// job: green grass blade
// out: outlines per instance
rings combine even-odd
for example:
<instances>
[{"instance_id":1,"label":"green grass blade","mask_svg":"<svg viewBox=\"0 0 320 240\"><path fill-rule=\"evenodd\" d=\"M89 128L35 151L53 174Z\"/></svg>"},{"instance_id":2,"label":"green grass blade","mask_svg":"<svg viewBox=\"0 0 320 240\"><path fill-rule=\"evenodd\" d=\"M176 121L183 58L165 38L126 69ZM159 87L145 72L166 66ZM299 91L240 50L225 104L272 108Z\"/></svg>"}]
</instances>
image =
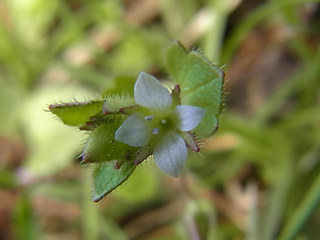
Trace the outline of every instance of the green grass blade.
<instances>
[{"instance_id":1,"label":"green grass blade","mask_svg":"<svg viewBox=\"0 0 320 240\"><path fill-rule=\"evenodd\" d=\"M320 202L320 174L319 174L310 189L301 203L293 214L289 221L285 226L281 234L280 235L279 240L289 240L294 239L294 238L300 231L314 211L317 206L319 206Z\"/></svg>"},{"instance_id":2,"label":"green grass blade","mask_svg":"<svg viewBox=\"0 0 320 240\"><path fill-rule=\"evenodd\" d=\"M270 1L260 7L247 16L238 26L231 35L228 39L225 45L222 56L222 64L230 63L232 57L234 53L240 44L252 29L263 20L271 15L280 11L284 9L296 6L301 4L315 2L320 2L320 0L288 0L284 1Z\"/></svg>"}]
</instances>

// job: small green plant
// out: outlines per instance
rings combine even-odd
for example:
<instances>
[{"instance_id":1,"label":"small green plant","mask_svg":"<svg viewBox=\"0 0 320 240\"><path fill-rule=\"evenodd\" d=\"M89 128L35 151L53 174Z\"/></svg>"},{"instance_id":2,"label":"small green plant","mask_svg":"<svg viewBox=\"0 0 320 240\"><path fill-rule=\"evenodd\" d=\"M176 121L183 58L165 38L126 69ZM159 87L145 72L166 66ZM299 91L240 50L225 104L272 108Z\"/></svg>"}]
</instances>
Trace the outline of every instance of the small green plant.
<instances>
[{"instance_id":1,"label":"small green plant","mask_svg":"<svg viewBox=\"0 0 320 240\"><path fill-rule=\"evenodd\" d=\"M75 102L49 105L50 111L57 116L66 124L90 132L81 157L83 164L95 164L93 191L93 201L98 201L120 185L132 174L137 165L152 155L158 167L164 172L174 177L178 177L188 156L188 148L197 153L200 149L196 142L198 138L207 137L216 131L218 126L218 116L221 111L221 101L223 93L224 74L217 66L213 64L196 51L188 52L179 42L175 42L169 48L166 60L167 64L167 69L175 85L170 93L155 77L141 71L134 86L134 98L126 94L109 96L102 99L84 102Z\"/></svg>"}]
</instances>

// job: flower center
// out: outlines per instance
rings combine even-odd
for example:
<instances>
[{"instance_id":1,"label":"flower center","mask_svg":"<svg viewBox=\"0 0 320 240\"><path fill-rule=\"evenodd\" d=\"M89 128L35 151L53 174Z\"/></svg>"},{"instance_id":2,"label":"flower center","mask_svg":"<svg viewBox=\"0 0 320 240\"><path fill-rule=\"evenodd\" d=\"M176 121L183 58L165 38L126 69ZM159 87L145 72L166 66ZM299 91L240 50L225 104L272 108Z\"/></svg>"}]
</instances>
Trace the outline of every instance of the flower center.
<instances>
[{"instance_id":1,"label":"flower center","mask_svg":"<svg viewBox=\"0 0 320 240\"><path fill-rule=\"evenodd\" d=\"M172 127L172 121L170 117L165 117L167 118L161 118L160 120L160 124L161 128L166 129L168 129Z\"/></svg>"},{"instance_id":2,"label":"flower center","mask_svg":"<svg viewBox=\"0 0 320 240\"><path fill-rule=\"evenodd\" d=\"M168 131L172 130L172 129L174 126L174 121L173 121L171 116L162 117L158 116L150 115L148 115L144 117L145 121L149 122L150 129L153 135L161 135Z\"/></svg>"}]
</instances>

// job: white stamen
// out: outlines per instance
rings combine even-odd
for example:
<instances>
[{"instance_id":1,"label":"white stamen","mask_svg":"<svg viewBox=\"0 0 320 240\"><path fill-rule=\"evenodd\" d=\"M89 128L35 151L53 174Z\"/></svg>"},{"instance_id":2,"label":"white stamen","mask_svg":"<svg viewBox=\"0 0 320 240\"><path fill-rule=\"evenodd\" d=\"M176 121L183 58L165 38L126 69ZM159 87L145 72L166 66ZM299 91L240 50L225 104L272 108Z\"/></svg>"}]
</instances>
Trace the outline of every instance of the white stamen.
<instances>
[{"instance_id":1,"label":"white stamen","mask_svg":"<svg viewBox=\"0 0 320 240\"><path fill-rule=\"evenodd\" d=\"M164 124L166 123L166 119L161 119L161 123Z\"/></svg>"},{"instance_id":2,"label":"white stamen","mask_svg":"<svg viewBox=\"0 0 320 240\"><path fill-rule=\"evenodd\" d=\"M154 115L148 115L150 116L146 116L145 119L147 121L152 121L154 117L152 116Z\"/></svg>"},{"instance_id":3,"label":"white stamen","mask_svg":"<svg viewBox=\"0 0 320 240\"><path fill-rule=\"evenodd\" d=\"M152 131L153 134L155 135L159 134L159 128L153 128Z\"/></svg>"}]
</instances>

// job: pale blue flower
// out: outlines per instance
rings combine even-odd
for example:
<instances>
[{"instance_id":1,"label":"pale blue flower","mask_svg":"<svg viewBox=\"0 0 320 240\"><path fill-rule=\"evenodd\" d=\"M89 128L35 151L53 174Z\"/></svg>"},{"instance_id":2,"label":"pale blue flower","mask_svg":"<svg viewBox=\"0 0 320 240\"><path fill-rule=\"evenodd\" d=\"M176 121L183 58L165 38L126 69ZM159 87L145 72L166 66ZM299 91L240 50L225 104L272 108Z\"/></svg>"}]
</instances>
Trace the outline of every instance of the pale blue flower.
<instances>
[{"instance_id":1,"label":"pale blue flower","mask_svg":"<svg viewBox=\"0 0 320 240\"><path fill-rule=\"evenodd\" d=\"M171 94L154 76L141 72L134 86L134 97L137 104L143 107L140 111L135 113L128 117L118 129L115 134L115 139L119 141L135 147L141 147L148 146L152 150L154 159L156 164L162 171L175 177L179 175L188 155L188 152L185 140L182 136L186 132L193 130L201 121L205 114L205 110L199 107L184 105L174 105Z\"/></svg>"}]
</instances>

